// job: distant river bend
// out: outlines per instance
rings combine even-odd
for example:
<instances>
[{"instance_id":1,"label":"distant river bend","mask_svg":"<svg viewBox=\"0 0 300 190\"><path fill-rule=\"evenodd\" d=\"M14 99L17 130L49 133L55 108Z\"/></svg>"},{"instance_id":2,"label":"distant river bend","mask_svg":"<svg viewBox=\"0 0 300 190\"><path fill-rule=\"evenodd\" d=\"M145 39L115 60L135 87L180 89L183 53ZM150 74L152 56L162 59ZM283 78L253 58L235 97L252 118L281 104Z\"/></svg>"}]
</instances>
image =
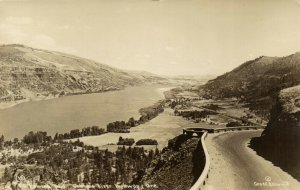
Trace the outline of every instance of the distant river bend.
<instances>
[{"instance_id":1,"label":"distant river bend","mask_svg":"<svg viewBox=\"0 0 300 190\"><path fill-rule=\"evenodd\" d=\"M101 93L77 95L48 100L40 101L26 102L4 110L0 110L0 134L3 134L7 138L22 137L30 131L47 131L49 135L54 135L56 132L61 133L67 132L73 129L80 129L89 126L96 125L105 128L107 123L118 120L123 120L127 121L131 116L137 118L140 116L138 110L141 108L151 105L157 101L164 98L163 92L170 89L169 87L157 86L139 86L135 87L129 87L124 90Z\"/></svg>"}]
</instances>

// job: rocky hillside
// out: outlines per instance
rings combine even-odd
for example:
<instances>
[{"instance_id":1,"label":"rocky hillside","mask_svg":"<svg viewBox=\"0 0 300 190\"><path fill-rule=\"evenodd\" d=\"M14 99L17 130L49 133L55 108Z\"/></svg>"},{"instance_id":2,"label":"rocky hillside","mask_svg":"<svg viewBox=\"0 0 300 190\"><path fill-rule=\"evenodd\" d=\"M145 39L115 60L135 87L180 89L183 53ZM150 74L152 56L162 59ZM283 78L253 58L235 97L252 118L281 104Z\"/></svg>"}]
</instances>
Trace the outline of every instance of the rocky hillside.
<instances>
[{"instance_id":1,"label":"rocky hillside","mask_svg":"<svg viewBox=\"0 0 300 190\"><path fill-rule=\"evenodd\" d=\"M151 163L149 168L147 169L146 174L141 181L142 183L147 184L154 184L157 186L153 188L150 187L146 189L175 190L189 190L202 173L204 166L204 162L205 161L201 162L201 158L203 158L203 150L199 138L189 138L184 135L180 135L170 140L167 148L164 149L160 156L155 158Z\"/></svg>"},{"instance_id":2,"label":"rocky hillside","mask_svg":"<svg viewBox=\"0 0 300 190\"><path fill-rule=\"evenodd\" d=\"M111 67L94 61L58 52L30 48L22 45L2 45L0 48L0 102L7 101L13 101L25 99L33 99L37 97L45 97L81 93L100 92L121 89L127 86L141 84L147 82L155 82L164 80L163 78L147 73L147 75L137 73L133 74L120 70Z\"/></svg>"},{"instance_id":3,"label":"rocky hillside","mask_svg":"<svg viewBox=\"0 0 300 190\"><path fill-rule=\"evenodd\" d=\"M272 109L271 114L271 118L268 124L261 137L252 140L251 145L257 152L259 154L271 161L276 165L280 167L284 170L288 172L293 176L300 181L300 155L299 151L300 143L300 85L294 87L288 88L280 91L275 105Z\"/></svg>"},{"instance_id":4,"label":"rocky hillside","mask_svg":"<svg viewBox=\"0 0 300 190\"><path fill-rule=\"evenodd\" d=\"M231 97L239 98L246 101L253 110L261 110L263 114L267 114L270 109L278 91L282 89L300 84L300 53L296 53L286 57L269 57L263 56L253 60L246 62L232 71L220 76L213 80L211 80L205 85L201 87L205 95L209 97L222 98L233 98Z\"/></svg>"}]
</instances>

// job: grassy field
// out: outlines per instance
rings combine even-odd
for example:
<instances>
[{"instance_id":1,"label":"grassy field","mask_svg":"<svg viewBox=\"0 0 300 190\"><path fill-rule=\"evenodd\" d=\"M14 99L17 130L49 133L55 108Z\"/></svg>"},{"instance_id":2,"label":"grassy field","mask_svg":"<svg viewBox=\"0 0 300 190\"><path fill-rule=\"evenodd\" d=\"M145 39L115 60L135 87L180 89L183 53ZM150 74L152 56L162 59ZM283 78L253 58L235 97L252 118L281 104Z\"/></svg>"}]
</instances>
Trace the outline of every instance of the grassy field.
<instances>
[{"instance_id":1,"label":"grassy field","mask_svg":"<svg viewBox=\"0 0 300 190\"><path fill-rule=\"evenodd\" d=\"M182 133L182 129L186 127L200 127L201 123L196 124L191 121L186 120L183 118L178 116L174 116L172 109L166 108L165 111L155 118L150 121L146 123L130 129L130 133L109 133L98 136L83 137L79 139L87 145L98 146L101 148L108 148L109 150L113 150L117 149L117 145L110 145L117 143L120 136L124 138L134 138L136 141L140 139L149 138L154 139L158 141L158 148L161 149L167 145L168 140ZM157 146L143 146L147 149L151 148L155 148Z\"/></svg>"}]
</instances>

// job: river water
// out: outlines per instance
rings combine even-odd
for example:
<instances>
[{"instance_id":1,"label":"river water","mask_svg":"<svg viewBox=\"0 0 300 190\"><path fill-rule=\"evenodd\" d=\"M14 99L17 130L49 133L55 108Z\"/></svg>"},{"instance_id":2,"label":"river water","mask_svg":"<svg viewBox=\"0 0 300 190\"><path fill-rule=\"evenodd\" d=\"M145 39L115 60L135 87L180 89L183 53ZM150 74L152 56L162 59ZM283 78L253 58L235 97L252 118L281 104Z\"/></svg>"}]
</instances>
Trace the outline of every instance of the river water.
<instances>
[{"instance_id":1,"label":"river water","mask_svg":"<svg viewBox=\"0 0 300 190\"><path fill-rule=\"evenodd\" d=\"M163 92L171 88L159 86L138 86L136 87L129 87L124 90L101 93L68 96L56 99L23 103L0 111L0 134L3 134L7 138L22 137L30 131L44 131L53 136L56 132L61 133L68 132L73 129L80 129L89 126L96 125L104 128L107 123L118 120L123 120L127 121L131 117L139 118L138 109L148 106L159 100L164 98Z\"/></svg>"}]
</instances>

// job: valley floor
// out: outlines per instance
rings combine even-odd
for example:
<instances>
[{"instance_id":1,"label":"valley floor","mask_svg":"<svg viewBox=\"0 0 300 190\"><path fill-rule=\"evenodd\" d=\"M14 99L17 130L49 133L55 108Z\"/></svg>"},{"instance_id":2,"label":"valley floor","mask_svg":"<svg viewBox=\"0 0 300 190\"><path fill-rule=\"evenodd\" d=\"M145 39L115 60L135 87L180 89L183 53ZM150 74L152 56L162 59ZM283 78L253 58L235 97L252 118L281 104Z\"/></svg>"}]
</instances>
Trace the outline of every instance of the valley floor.
<instances>
[{"instance_id":1,"label":"valley floor","mask_svg":"<svg viewBox=\"0 0 300 190\"><path fill-rule=\"evenodd\" d=\"M131 128L129 133L107 133L99 136L95 136L83 137L79 139L87 145L98 146L104 149L108 148L108 149L112 151L117 149L118 145L116 145L120 136L124 138L133 138L136 140L148 138L158 140L158 148L161 149L167 146L168 140L169 140L178 135L182 134L182 129L186 127L196 126L200 126L201 124L197 124L183 118L174 115L174 110L166 107L164 112L160 114L155 118L146 123L140 125L136 127ZM145 146L145 148L153 148L153 146Z\"/></svg>"}]
</instances>

